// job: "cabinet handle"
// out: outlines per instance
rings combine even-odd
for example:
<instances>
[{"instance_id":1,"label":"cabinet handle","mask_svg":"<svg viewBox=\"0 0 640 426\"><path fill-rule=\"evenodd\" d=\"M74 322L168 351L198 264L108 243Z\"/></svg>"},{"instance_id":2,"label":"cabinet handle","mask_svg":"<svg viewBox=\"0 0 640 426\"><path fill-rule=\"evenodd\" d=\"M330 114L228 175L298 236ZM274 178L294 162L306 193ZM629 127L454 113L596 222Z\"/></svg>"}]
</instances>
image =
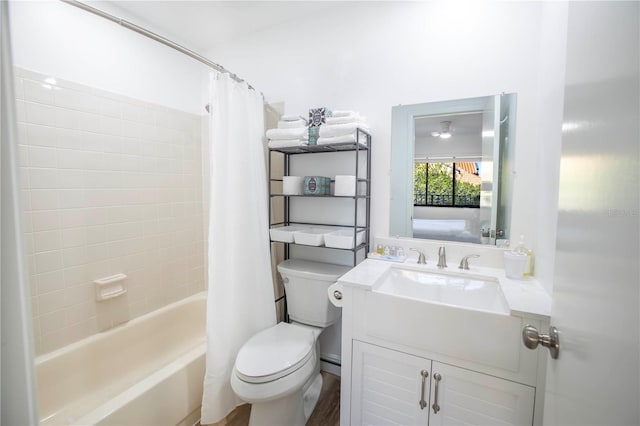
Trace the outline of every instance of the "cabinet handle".
<instances>
[{"instance_id":1,"label":"cabinet handle","mask_svg":"<svg viewBox=\"0 0 640 426\"><path fill-rule=\"evenodd\" d=\"M434 403L432 406L435 415L436 414L437 414L440 409L440 407L438 403L438 395L439 383L442 377L439 373L437 373L433 375L435 382L435 388Z\"/></svg>"},{"instance_id":2,"label":"cabinet handle","mask_svg":"<svg viewBox=\"0 0 640 426\"><path fill-rule=\"evenodd\" d=\"M421 392L421 398L419 402L419 405L422 411L427 405L427 403L425 400L425 388L426 380L429 374L427 370L421 370L420 374L421 374L422 379Z\"/></svg>"}]
</instances>

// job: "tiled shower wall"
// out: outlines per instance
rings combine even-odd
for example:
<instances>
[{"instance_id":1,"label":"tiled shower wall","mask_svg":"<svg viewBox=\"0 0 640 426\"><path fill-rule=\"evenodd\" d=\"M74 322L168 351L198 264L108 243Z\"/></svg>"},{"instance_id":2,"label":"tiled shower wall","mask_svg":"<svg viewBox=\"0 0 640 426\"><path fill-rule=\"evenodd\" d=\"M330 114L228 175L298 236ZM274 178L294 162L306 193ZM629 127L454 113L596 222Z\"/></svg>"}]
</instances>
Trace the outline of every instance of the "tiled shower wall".
<instances>
[{"instance_id":1,"label":"tiled shower wall","mask_svg":"<svg viewBox=\"0 0 640 426\"><path fill-rule=\"evenodd\" d=\"M55 81L49 76L16 68L17 115L19 132L21 177L32 295L32 307L36 354L46 353L205 289L205 275L201 148L201 117L65 81ZM93 280L119 273L127 274L125 295L107 301L96 302Z\"/></svg>"}]
</instances>

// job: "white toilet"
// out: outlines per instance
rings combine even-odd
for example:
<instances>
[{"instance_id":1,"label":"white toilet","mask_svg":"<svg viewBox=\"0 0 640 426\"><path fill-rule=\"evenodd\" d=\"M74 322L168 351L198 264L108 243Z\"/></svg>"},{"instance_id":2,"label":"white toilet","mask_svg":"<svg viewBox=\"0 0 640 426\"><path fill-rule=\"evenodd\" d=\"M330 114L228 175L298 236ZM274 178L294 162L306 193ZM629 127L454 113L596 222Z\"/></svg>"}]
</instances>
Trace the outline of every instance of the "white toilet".
<instances>
[{"instance_id":1,"label":"white toilet","mask_svg":"<svg viewBox=\"0 0 640 426\"><path fill-rule=\"evenodd\" d=\"M319 355L319 336L325 328L333 324L340 318L341 310L330 303L326 289L351 268L350 267L295 259L290 259L279 264L277 268L283 278L286 292L288 312L292 322L278 324L262 331L251 337L239 351L231 377L231 386L239 398L252 404L249 425L304 425L311 414L317 402L322 384Z\"/></svg>"}]
</instances>

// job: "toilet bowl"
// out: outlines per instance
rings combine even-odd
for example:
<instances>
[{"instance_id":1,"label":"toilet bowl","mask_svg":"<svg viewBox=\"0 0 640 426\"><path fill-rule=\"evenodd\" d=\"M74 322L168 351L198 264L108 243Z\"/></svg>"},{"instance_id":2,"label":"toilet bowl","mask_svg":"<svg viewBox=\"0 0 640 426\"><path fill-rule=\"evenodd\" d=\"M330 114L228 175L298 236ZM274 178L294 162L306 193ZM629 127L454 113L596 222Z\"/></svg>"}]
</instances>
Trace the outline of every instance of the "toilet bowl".
<instances>
[{"instance_id":1,"label":"toilet bowl","mask_svg":"<svg viewBox=\"0 0 640 426\"><path fill-rule=\"evenodd\" d=\"M231 386L238 397L252 405L249 425L304 425L311 414L317 402L321 388L319 336L325 328L333 324L339 319L340 309L330 304L326 289L351 268L342 266L294 259L289 259L278 265L278 270L282 276L285 287L291 323L281 322L254 335L244 344L238 353L231 377Z\"/></svg>"}]
</instances>

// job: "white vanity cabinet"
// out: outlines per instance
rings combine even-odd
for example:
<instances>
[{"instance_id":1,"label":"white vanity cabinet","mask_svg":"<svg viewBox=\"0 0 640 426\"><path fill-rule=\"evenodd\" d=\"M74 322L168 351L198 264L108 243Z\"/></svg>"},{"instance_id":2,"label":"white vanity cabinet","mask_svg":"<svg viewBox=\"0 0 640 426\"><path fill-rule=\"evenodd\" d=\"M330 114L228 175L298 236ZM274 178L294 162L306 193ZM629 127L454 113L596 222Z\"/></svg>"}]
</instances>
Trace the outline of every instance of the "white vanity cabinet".
<instances>
[{"instance_id":1,"label":"white vanity cabinet","mask_svg":"<svg viewBox=\"0 0 640 426\"><path fill-rule=\"evenodd\" d=\"M342 349L341 424L348 425L535 425L542 425L547 351L527 349L522 342L522 329L529 324L540 330L549 329L548 316L550 300L535 281L509 283L498 271L488 268L467 272L439 270L429 266L398 265L367 259L338 280L342 287ZM493 301L497 293L504 302L494 306Z\"/></svg>"},{"instance_id":2,"label":"white vanity cabinet","mask_svg":"<svg viewBox=\"0 0 640 426\"><path fill-rule=\"evenodd\" d=\"M391 424L414 425L447 425L470 424L497 425L532 425L534 411L535 388L503 379L378 346L353 340L353 355L351 406L351 425L387 425Z\"/></svg>"}]
</instances>

